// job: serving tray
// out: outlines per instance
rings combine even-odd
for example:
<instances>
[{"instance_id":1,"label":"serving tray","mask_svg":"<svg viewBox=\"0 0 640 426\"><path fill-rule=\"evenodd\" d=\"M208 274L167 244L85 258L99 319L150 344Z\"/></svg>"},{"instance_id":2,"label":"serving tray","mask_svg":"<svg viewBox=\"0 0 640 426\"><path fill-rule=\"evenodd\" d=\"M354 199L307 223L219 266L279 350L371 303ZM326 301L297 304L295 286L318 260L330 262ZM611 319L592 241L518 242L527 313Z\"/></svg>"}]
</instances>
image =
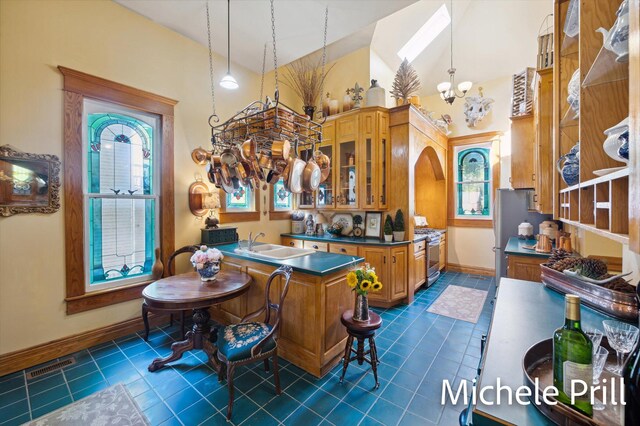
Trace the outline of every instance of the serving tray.
<instances>
[{"instance_id":1,"label":"serving tray","mask_svg":"<svg viewBox=\"0 0 640 426\"><path fill-rule=\"evenodd\" d=\"M624 293L617 291L608 289L595 284L588 283L576 278L568 276L543 264L541 266L541 280L544 285L549 288L563 294L575 294L581 297L581 302L597 310L606 314L622 320L634 323L638 321L638 305L635 294L631 293Z\"/></svg>"},{"instance_id":2,"label":"serving tray","mask_svg":"<svg viewBox=\"0 0 640 426\"><path fill-rule=\"evenodd\" d=\"M624 424L624 406L620 404L614 406L607 401L604 410L593 410L593 419L560 402L555 405L545 404L542 394L542 389L553 385L552 359L553 355L553 339L546 339L535 344L527 350L523 358L523 365L525 384L531 391L530 401L540 412L557 425L568 426L615 426ZM620 376L615 376L606 369L606 365L616 365L616 353L608 344L607 337L603 337L601 345L610 351L600 379L600 386L606 387L607 399L611 399L611 378L616 377L616 401L620 403L619 386ZM596 398L602 401L602 389L596 392ZM539 381L539 387L537 390L534 384L536 377ZM540 402L539 406L535 401L536 393ZM604 386L603 379L607 379Z\"/></svg>"}]
</instances>

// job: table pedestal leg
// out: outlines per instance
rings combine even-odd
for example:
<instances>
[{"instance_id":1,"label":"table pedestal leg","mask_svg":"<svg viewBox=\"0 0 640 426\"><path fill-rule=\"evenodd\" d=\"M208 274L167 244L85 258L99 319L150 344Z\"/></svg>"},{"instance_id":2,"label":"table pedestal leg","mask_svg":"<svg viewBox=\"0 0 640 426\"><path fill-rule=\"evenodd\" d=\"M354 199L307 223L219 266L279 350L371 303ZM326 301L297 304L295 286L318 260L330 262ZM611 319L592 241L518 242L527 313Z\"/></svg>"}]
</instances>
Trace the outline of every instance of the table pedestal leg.
<instances>
[{"instance_id":1,"label":"table pedestal leg","mask_svg":"<svg viewBox=\"0 0 640 426\"><path fill-rule=\"evenodd\" d=\"M158 370L168 363L172 362L181 358L184 352L194 349L203 349L208 356L210 362L217 372L220 369L215 356L217 349L209 342L209 331L207 327L209 322L210 316L208 309L194 309L193 314L193 320L194 324L192 330L188 331L185 336L185 340L173 343L171 347L172 353L163 358L157 358L149 365L148 370L151 372Z\"/></svg>"}]
</instances>

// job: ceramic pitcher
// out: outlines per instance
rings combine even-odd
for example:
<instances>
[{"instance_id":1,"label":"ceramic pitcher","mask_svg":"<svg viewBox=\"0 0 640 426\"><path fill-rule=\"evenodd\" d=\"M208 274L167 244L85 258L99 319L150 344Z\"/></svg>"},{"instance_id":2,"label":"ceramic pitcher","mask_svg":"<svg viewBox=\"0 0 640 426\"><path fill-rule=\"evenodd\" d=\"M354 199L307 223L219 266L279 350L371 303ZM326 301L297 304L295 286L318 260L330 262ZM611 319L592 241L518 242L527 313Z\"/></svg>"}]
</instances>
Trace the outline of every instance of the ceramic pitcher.
<instances>
[{"instance_id":1,"label":"ceramic pitcher","mask_svg":"<svg viewBox=\"0 0 640 426\"><path fill-rule=\"evenodd\" d=\"M569 153L561 156L557 161L556 166L566 184L570 186L579 183L579 142L571 149Z\"/></svg>"}]
</instances>

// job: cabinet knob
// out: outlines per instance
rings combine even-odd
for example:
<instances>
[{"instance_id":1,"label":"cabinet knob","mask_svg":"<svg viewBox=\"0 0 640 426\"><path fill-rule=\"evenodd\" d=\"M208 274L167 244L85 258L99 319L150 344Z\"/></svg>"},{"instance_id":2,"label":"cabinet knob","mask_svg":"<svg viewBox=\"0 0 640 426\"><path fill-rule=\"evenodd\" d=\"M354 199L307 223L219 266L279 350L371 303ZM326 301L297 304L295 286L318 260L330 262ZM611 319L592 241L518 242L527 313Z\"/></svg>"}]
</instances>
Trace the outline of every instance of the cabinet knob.
<instances>
[{"instance_id":1,"label":"cabinet knob","mask_svg":"<svg viewBox=\"0 0 640 426\"><path fill-rule=\"evenodd\" d=\"M534 172L532 175L532 181L535 181L536 178L534 177L536 176Z\"/></svg>"},{"instance_id":2,"label":"cabinet knob","mask_svg":"<svg viewBox=\"0 0 640 426\"><path fill-rule=\"evenodd\" d=\"M346 252L346 249L345 248L341 248L340 251L342 252Z\"/></svg>"},{"instance_id":3,"label":"cabinet knob","mask_svg":"<svg viewBox=\"0 0 640 426\"><path fill-rule=\"evenodd\" d=\"M313 245L312 247L313 249L317 249L320 248L316 245Z\"/></svg>"},{"instance_id":4,"label":"cabinet knob","mask_svg":"<svg viewBox=\"0 0 640 426\"><path fill-rule=\"evenodd\" d=\"M396 256L392 256L393 262L394 263L396 263Z\"/></svg>"},{"instance_id":5,"label":"cabinet knob","mask_svg":"<svg viewBox=\"0 0 640 426\"><path fill-rule=\"evenodd\" d=\"M292 240L289 244L290 246L294 246L295 244Z\"/></svg>"}]
</instances>

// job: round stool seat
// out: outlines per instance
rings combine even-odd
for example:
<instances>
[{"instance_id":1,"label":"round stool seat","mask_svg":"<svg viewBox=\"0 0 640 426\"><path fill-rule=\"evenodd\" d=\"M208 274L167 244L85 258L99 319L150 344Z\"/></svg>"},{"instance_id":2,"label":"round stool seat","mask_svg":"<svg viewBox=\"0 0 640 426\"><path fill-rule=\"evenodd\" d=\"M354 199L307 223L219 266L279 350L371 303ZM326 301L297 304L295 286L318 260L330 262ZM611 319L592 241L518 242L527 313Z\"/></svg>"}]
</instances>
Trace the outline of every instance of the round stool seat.
<instances>
[{"instance_id":1,"label":"round stool seat","mask_svg":"<svg viewBox=\"0 0 640 426\"><path fill-rule=\"evenodd\" d=\"M374 312L370 311L369 314L369 320L365 322L355 321L353 319L353 310L347 310L342 314L341 319L342 324L346 327L349 333L360 334L367 334L380 328L382 324L382 321L379 315Z\"/></svg>"}]
</instances>

